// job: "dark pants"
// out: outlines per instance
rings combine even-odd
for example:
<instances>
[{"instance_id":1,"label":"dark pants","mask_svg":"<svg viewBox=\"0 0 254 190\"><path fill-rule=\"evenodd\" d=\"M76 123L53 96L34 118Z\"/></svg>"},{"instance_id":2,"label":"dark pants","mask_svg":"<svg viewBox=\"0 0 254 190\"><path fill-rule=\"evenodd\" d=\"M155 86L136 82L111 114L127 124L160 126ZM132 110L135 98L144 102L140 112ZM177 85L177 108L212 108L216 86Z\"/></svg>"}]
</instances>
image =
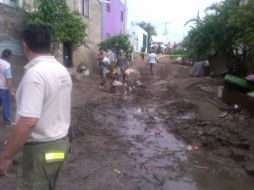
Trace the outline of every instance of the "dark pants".
<instances>
[{"instance_id":1,"label":"dark pants","mask_svg":"<svg viewBox=\"0 0 254 190\"><path fill-rule=\"evenodd\" d=\"M25 144L23 151L23 158L22 162L23 166L22 171L22 182L18 189L27 190L54 190L55 188L57 178L61 168L64 161L68 156L69 150L69 141L67 136L65 138L54 141L42 143L34 144ZM63 152L65 153L65 159L58 159L48 162L45 157L45 153L56 153Z\"/></svg>"},{"instance_id":2,"label":"dark pants","mask_svg":"<svg viewBox=\"0 0 254 190\"><path fill-rule=\"evenodd\" d=\"M154 65L156 64L152 63L149 63L150 67L150 72L152 76L154 73Z\"/></svg>"},{"instance_id":3,"label":"dark pants","mask_svg":"<svg viewBox=\"0 0 254 190\"><path fill-rule=\"evenodd\" d=\"M2 105L3 121L4 125L10 125L12 122L11 108L10 97L10 92L9 90L1 89L0 90L0 104Z\"/></svg>"},{"instance_id":4,"label":"dark pants","mask_svg":"<svg viewBox=\"0 0 254 190\"><path fill-rule=\"evenodd\" d=\"M100 65L100 69L101 81L101 85L103 85L107 82L106 81L107 67L103 65Z\"/></svg>"}]
</instances>

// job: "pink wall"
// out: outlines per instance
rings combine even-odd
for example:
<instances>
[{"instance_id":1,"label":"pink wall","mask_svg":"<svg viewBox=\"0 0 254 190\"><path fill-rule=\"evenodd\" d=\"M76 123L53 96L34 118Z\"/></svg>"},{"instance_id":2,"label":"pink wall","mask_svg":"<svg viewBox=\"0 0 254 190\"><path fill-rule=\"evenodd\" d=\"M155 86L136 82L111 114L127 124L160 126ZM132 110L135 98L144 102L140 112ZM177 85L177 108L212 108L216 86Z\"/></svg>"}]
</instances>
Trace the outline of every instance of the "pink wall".
<instances>
[{"instance_id":1,"label":"pink wall","mask_svg":"<svg viewBox=\"0 0 254 190\"><path fill-rule=\"evenodd\" d=\"M122 1L120 0L109 0L111 1L110 6L110 13L107 12L107 4L105 3L103 4L102 17L103 15L102 22L102 27L103 25L102 32L102 40L104 40L115 35L122 34L120 33L125 33L125 11L125 7ZM121 12L123 12L123 21L121 21Z\"/></svg>"}]
</instances>

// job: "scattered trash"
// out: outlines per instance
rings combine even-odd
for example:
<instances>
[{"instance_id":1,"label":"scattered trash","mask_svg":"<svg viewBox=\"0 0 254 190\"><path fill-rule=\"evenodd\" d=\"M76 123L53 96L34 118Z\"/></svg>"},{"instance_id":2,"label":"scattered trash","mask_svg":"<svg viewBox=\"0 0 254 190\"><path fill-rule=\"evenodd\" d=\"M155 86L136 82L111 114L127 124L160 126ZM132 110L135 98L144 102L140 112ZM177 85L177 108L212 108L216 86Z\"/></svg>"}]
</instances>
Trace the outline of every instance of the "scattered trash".
<instances>
[{"instance_id":1,"label":"scattered trash","mask_svg":"<svg viewBox=\"0 0 254 190\"><path fill-rule=\"evenodd\" d=\"M129 75L135 75L138 79L140 76L140 72L138 70L130 68L128 68Z\"/></svg>"},{"instance_id":2,"label":"scattered trash","mask_svg":"<svg viewBox=\"0 0 254 190\"><path fill-rule=\"evenodd\" d=\"M114 80L112 84L114 86L123 86L123 83L119 81L115 80Z\"/></svg>"},{"instance_id":3,"label":"scattered trash","mask_svg":"<svg viewBox=\"0 0 254 190\"><path fill-rule=\"evenodd\" d=\"M207 86L199 85L199 88L203 91L210 93L213 93L213 89L212 88Z\"/></svg>"},{"instance_id":4,"label":"scattered trash","mask_svg":"<svg viewBox=\"0 0 254 190\"><path fill-rule=\"evenodd\" d=\"M193 148L192 146L192 151L195 152L199 151L200 150L198 146L194 146Z\"/></svg>"},{"instance_id":5,"label":"scattered trash","mask_svg":"<svg viewBox=\"0 0 254 190\"><path fill-rule=\"evenodd\" d=\"M178 63L182 62L183 58L181 57L177 57L176 60Z\"/></svg>"},{"instance_id":6,"label":"scattered trash","mask_svg":"<svg viewBox=\"0 0 254 190\"><path fill-rule=\"evenodd\" d=\"M138 79L136 82L137 86L142 86L142 84Z\"/></svg>"},{"instance_id":7,"label":"scattered trash","mask_svg":"<svg viewBox=\"0 0 254 190\"><path fill-rule=\"evenodd\" d=\"M192 146L190 145L188 145L187 148L187 150L191 151L192 150Z\"/></svg>"},{"instance_id":8,"label":"scattered trash","mask_svg":"<svg viewBox=\"0 0 254 190\"><path fill-rule=\"evenodd\" d=\"M143 170L148 171L149 169L149 168L146 164L142 163L141 165L140 163L140 170Z\"/></svg>"},{"instance_id":9,"label":"scattered trash","mask_svg":"<svg viewBox=\"0 0 254 190\"><path fill-rule=\"evenodd\" d=\"M209 69L209 64L208 60L204 61L195 62L191 70L190 75L191 76L197 77L207 75L208 73L206 71L208 67Z\"/></svg>"},{"instance_id":10,"label":"scattered trash","mask_svg":"<svg viewBox=\"0 0 254 190\"><path fill-rule=\"evenodd\" d=\"M161 135L161 133L165 130L161 127L159 127L158 129L157 127L155 134L157 135Z\"/></svg>"},{"instance_id":11,"label":"scattered trash","mask_svg":"<svg viewBox=\"0 0 254 190\"><path fill-rule=\"evenodd\" d=\"M82 74L82 76L89 76L90 74L90 72L87 68Z\"/></svg>"},{"instance_id":12,"label":"scattered trash","mask_svg":"<svg viewBox=\"0 0 254 190\"><path fill-rule=\"evenodd\" d=\"M167 81L163 80L161 80L159 81L154 83L155 86L159 86L167 84Z\"/></svg>"},{"instance_id":13,"label":"scattered trash","mask_svg":"<svg viewBox=\"0 0 254 190\"><path fill-rule=\"evenodd\" d=\"M225 111L229 111L232 110L232 107L226 104L220 100L218 99L208 99L207 102L212 104L219 108L220 109Z\"/></svg>"},{"instance_id":14,"label":"scattered trash","mask_svg":"<svg viewBox=\"0 0 254 190\"><path fill-rule=\"evenodd\" d=\"M195 165L194 167L198 169L208 170L208 167L206 166L201 166Z\"/></svg>"},{"instance_id":15,"label":"scattered trash","mask_svg":"<svg viewBox=\"0 0 254 190\"><path fill-rule=\"evenodd\" d=\"M186 120L188 120L192 118L190 115L184 115L186 116L181 116L177 117L177 119Z\"/></svg>"},{"instance_id":16,"label":"scattered trash","mask_svg":"<svg viewBox=\"0 0 254 190\"><path fill-rule=\"evenodd\" d=\"M236 104L234 104L234 109L237 110L239 109L239 106Z\"/></svg>"},{"instance_id":17,"label":"scattered trash","mask_svg":"<svg viewBox=\"0 0 254 190\"><path fill-rule=\"evenodd\" d=\"M120 174L121 174L121 171L116 169L114 169L114 172Z\"/></svg>"},{"instance_id":18,"label":"scattered trash","mask_svg":"<svg viewBox=\"0 0 254 190\"><path fill-rule=\"evenodd\" d=\"M194 152L197 152L201 149L197 146L194 146L188 145L187 148L187 150Z\"/></svg>"},{"instance_id":19,"label":"scattered trash","mask_svg":"<svg viewBox=\"0 0 254 190\"><path fill-rule=\"evenodd\" d=\"M222 112L218 115L219 118L223 118L228 115L228 112L226 111Z\"/></svg>"},{"instance_id":20,"label":"scattered trash","mask_svg":"<svg viewBox=\"0 0 254 190\"><path fill-rule=\"evenodd\" d=\"M219 86L218 89L218 98L222 98L224 87L225 86Z\"/></svg>"},{"instance_id":21,"label":"scattered trash","mask_svg":"<svg viewBox=\"0 0 254 190\"><path fill-rule=\"evenodd\" d=\"M90 73L89 69L86 68L85 65L81 65L81 63L78 67L77 72L81 74L81 76L83 76L84 77L89 75Z\"/></svg>"}]
</instances>

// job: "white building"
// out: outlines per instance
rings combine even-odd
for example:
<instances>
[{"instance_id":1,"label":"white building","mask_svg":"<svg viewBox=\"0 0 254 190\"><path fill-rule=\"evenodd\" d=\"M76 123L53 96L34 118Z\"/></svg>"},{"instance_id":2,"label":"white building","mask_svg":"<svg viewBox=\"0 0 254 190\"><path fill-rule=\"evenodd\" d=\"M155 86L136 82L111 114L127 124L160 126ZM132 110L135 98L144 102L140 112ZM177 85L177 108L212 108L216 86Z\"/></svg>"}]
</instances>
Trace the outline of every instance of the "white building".
<instances>
[{"instance_id":1,"label":"white building","mask_svg":"<svg viewBox=\"0 0 254 190\"><path fill-rule=\"evenodd\" d=\"M146 47L145 48L146 53L148 49L148 35L146 31L145 31L139 26L137 24L131 23L129 28L128 31L128 32L130 36L131 45L134 47L134 50L140 52L142 48L142 47Z\"/></svg>"}]
</instances>

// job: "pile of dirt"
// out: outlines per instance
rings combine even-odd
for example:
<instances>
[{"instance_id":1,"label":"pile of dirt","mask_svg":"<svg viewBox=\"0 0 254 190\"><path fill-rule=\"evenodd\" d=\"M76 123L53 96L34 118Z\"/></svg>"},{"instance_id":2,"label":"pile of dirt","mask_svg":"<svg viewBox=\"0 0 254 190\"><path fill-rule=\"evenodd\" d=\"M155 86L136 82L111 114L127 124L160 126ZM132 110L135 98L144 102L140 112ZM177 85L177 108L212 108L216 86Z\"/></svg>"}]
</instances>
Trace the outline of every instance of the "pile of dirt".
<instances>
[{"instance_id":1,"label":"pile of dirt","mask_svg":"<svg viewBox=\"0 0 254 190\"><path fill-rule=\"evenodd\" d=\"M161 114L167 115L166 122L168 126L168 130L185 141L191 145L198 145L204 149L211 151L216 155L226 158L231 158L236 161L245 168L246 172L251 175L254 175L254 169L253 165L254 161L254 129L253 125L250 120L242 121L235 120L234 122L226 122L223 124L212 121L202 119L195 111L197 109L196 105L190 102L182 101L178 101L176 102L170 103L164 106L160 109Z\"/></svg>"}]
</instances>

